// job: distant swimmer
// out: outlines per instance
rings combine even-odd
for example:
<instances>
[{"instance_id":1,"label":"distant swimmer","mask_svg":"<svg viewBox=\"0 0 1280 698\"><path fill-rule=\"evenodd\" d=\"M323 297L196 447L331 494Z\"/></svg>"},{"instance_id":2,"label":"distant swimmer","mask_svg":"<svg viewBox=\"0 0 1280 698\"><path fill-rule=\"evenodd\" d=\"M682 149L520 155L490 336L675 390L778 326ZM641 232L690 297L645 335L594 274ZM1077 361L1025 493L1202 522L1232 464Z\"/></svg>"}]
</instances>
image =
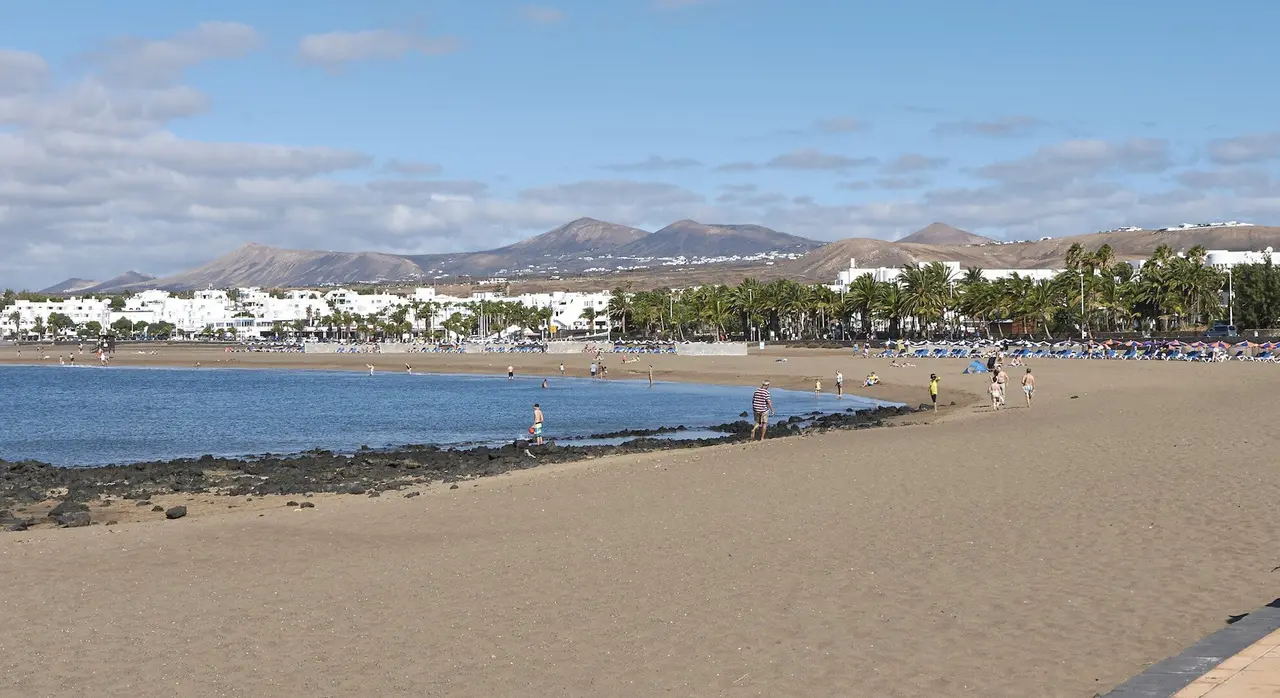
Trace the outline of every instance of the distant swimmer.
<instances>
[{"instance_id":1,"label":"distant swimmer","mask_svg":"<svg viewBox=\"0 0 1280 698\"><path fill-rule=\"evenodd\" d=\"M374 365L368 364L366 364L366 366L369 370L369 375L373 377L375 369Z\"/></svg>"},{"instance_id":2,"label":"distant swimmer","mask_svg":"<svg viewBox=\"0 0 1280 698\"><path fill-rule=\"evenodd\" d=\"M59 355L59 362L60 366L65 366L66 364L64 357L61 355Z\"/></svg>"},{"instance_id":3,"label":"distant swimmer","mask_svg":"<svg viewBox=\"0 0 1280 698\"><path fill-rule=\"evenodd\" d=\"M541 384L541 388L543 389L547 389L549 387L548 380L544 379Z\"/></svg>"},{"instance_id":4,"label":"distant swimmer","mask_svg":"<svg viewBox=\"0 0 1280 698\"><path fill-rule=\"evenodd\" d=\"M196 362L195 364L195 368L197 368L197 369L201 367L201 363L200 362Z\"/></svg>"},{"instance_id":5,"label":"distant swimmer","mask_svg":"<svg viewBox=\"0 0 1280 698\"><path fill-rule=\"evenodd\" d=\"M405 365L407 374L412 375L412 366L408 364Z\"/></svg>"}]
</instances>

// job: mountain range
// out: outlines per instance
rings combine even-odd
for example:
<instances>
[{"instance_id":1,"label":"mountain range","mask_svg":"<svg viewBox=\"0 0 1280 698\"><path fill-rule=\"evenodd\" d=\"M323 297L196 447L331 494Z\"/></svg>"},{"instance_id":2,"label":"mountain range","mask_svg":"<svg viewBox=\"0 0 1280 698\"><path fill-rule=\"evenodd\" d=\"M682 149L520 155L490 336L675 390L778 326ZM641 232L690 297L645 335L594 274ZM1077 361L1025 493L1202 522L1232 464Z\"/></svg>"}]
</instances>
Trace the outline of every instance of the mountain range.
<instances>
[{"instance_id":1,"label":"mountain range","mask_svg":"<svg viewBox=\"0 0 1280 698\"><path fill-rule=\"evenodd\" d=\"M825 244L756 225L710 225L684 219L653 232L584 217L529 239L497 249L455 254L399 255L376 252L333 252L279 249L252 243L189 271L161 278L118 279L101 283L70 279L44 291L48 293L90 293L157 288L173 290L242 287L286 287L400 281L437 281L443 278L531 275L577 274L592 269L645 266L667 260L732 262L736 258L782 253L800 256Z\"/></svg>"},{"instance_id":2,"label":"mountain range","mask_svg":"<svg viewBox=\"0 0 1280 698\"><path fill-rule=\"evenodd\" d=\"M1252 226L1155 230L1114 231L1027 242L1000 242L941 223L933 223L897 241L868 238L851 238L826 244L755 225L710 225L684 219L653 232L584 217L520 242L489 251L436 255L401 255L373 252L334 252L280 249L252 243L194 269L158 279L132 271L103 283L73 278L43 291L52 294L84 294L160 288L172 290L258 286L263 288L387 282L440 284L493 275L550 277L628 268L686 269L682 284L703 283L702 277L722 278L731 268L750 268L811 283L829 283L855 259L858 267L890 267L935 261L957 261L964 267L1020 269L1061 267L1068 247L1077 242L1090 250L1110 244L1117 260L1145 259L1160 243L1180 252L1198 244L1209 249L1252 250L1280 247L1280 227Z\"/></svg>"}]
</instances>

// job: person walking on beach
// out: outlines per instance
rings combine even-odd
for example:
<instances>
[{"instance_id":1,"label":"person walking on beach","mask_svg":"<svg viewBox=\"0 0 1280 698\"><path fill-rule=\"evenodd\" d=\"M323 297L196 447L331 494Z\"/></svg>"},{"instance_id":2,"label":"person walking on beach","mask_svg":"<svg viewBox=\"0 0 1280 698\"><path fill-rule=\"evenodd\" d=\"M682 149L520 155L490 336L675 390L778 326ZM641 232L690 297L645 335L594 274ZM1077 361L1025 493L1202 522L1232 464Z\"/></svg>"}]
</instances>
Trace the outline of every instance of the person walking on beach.
<instances>
[{"instance_id":1,"label":"person walking on beach","mask_svg":"<svg viewBox=\"0 0 1280 698\"><path fill-rule=\"evenodd\" d=\"M939 379L935 373L930 375L929 391L934 412L936 412L938 408L938 401Z\"/></svg>"},{"instance_id":2,"label":"person walking on beach","mask_svg":"<svg viewBox=\"0 0 1280 698\"><path fill-rule=\"evenodd\" d=\"M753 440L758 429L761 442L765 439L769 417L774 411L769 390L770 382L766 380L762 382L761 387L754 392L752 399L752 409L754 416L753 426L749 440Z\"/></svg>"},{"instance_id":3,"label":"person walking on beach","mask_svg":"<svg viewBox=\"0 0 1280 698\"><path fill-rule=\"evenodd\" d=\"M839 399L843 399L843 384L844 378L842 372L837 371L835 377L835 382L838 398Z\"/></svg>"},{"instance_id":4,"label":"person walking on beach","mask_svg":"<svg viewBox=\"0 0 1280 698\"><path fill-rule=\"evenodd\" d=\"M408 375L412 375L412 366L408 364L406 364L406 371Z\"/></svg>"},{"instance_id":5,"label":"person walking on beach","mask_svg":"<svg viewBox=\"0 0 1280 698\"><path fill-rule=\"evenodd\" d=\"M815 396L819 396L821 392L821 379L815 379Z\"/></svg>"},{"instance_id":6,"label":"person walking on beach","mask_svg":"<svg viewBox=\"0 0 1280 698\"><path fill-rule=\"evenodd\" d=\"M589 370L591 379L595 379L597 376L597 365L595 362L591 362Z\"/></svg>"},{"instance_id":7,"label":"person walking on beach","mask_svg":"<svg viewBox=\"0 0 1280 698\"><path fill-rule=\"evenodd\" d=\"M533 434L537 445L543 445L543 428L544 416L539 404L535 403L533 406Z\"/></svg>"},{"instance_id":8,"label":"person walking on beach","mask_svg":"<svg viewBox=\"0 0 1280 698\"><path fill-rule=\"evenodd\" d=\"M559 372L562 378L565 376L565 367L563 362L562 361L559 365Z\"/></svg>"},{"instance_id":9,"label":"person walking on beach","mask_svg":"<svg viewBox=\"0 0 1280 698\"><path fill-rule=\"evenodd\" d=\"M992 381L989 387L989 393L991 397L993 410L998 411L1002 403L1001 394L1001 388L995 376L993 376Z\"/></svg>"},{"instance_id":10,"label":"person walking on beach","mask_svg":"<svg viewBox=\"0 0 1280 698\"><path fill-rule=\"evenodd\" d=\"M370 364L366 364L366 365L369 370L369 375L372 376L374 375L375 369L374 365Z\"/></svg>"},{"instance_id":11,"label":"person walking on beach","mask_svg":"<svg viewBox=\"0 0 1280 698\"><path fill-rule=\"evenodd\" d=\"M1035 383L1035 379L1030 368L1028 367L1022 381L1022 385L1027 407L1030 408L1032 404Z\"/></svg>"},{"instance_id":12,"label":"person walking on beach","mask_svg":"<svg viewBox=\"0 0 1280 698\"><path fill-rule=\"evenodd\" d=\"M654 384L653 371L653 366L650 364L648 368L648 375L649 385L651 388Z\"/></svg>"},{"instance_id":13,"label":"person walking on beach","mask_svg":"<svg viewBox=\"0 0 1280 698\"><path fill-rule=\"evenodd\" d=\"M1000 392L1000 402L1002 406L1006 404L1006 394L1005 390L1008 379L1008 375L1005 371L1002 365L998 363L995 376Z\"/></svg>"},{"instance_id":14,"label":"person walking on beach","mask_svg":"<svg viewBox=\"0 0 1280 698\"><path fill-rule=\"evenodd\" d=\"M514 380L514 370L513 366L509 365L507 369L508 380Z\"/></svg>"}]
</instances>

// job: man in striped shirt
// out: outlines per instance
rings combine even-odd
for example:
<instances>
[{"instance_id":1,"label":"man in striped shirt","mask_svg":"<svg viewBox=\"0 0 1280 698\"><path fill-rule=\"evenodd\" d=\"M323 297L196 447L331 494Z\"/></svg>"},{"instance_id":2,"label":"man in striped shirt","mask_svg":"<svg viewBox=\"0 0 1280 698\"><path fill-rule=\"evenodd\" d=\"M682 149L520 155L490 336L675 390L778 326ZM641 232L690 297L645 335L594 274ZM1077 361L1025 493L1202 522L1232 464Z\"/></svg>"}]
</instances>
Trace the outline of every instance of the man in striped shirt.
<instances>
[{"instance_id":1,"label":"man in striped shirt","mask_svg":"<svg viewBox=\"0 0 1280 698\"><path fill-rule=\"evenodd\" d=\"M752 400L752 408L754 415L754 420L750 438L754 440L757 429L759 430L761 442L765 439L769 417L774 411L769 391L770 382L766 380L762 383L761 387L754 392Z\"/></svg>"}]
</instances>

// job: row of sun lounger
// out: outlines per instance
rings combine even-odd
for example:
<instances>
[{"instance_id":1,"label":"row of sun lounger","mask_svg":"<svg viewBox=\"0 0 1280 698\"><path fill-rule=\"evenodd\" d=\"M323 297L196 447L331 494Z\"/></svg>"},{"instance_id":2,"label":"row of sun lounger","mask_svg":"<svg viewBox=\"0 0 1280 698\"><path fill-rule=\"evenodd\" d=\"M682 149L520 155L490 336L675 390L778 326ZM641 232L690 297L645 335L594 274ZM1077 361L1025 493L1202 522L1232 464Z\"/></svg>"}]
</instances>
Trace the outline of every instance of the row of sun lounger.
<instances>
[{"instance_id":1,"label":"row of sun lounger","mask_svg":"<svg viewBox=\"0 0 1280 698\"><path fill-rule=\"evenodd\" d=\"M1010 358L1035 359L1097 359L1120 360L1153 360L1205 362L1236 360L1245 361L1280 362L1280 357L1267 350L1253 357L1243 350L1239 350L1232 354L1196 350L1165 352L1138 349L1089 351L1066 349L1055 350L1025 348L1007 353ZM888 349L875 356L882 358L967 358L980 355L973 350L965 348L943 349L932 349L922 348L900 352Z\"/></svg>"}]
</instances>

